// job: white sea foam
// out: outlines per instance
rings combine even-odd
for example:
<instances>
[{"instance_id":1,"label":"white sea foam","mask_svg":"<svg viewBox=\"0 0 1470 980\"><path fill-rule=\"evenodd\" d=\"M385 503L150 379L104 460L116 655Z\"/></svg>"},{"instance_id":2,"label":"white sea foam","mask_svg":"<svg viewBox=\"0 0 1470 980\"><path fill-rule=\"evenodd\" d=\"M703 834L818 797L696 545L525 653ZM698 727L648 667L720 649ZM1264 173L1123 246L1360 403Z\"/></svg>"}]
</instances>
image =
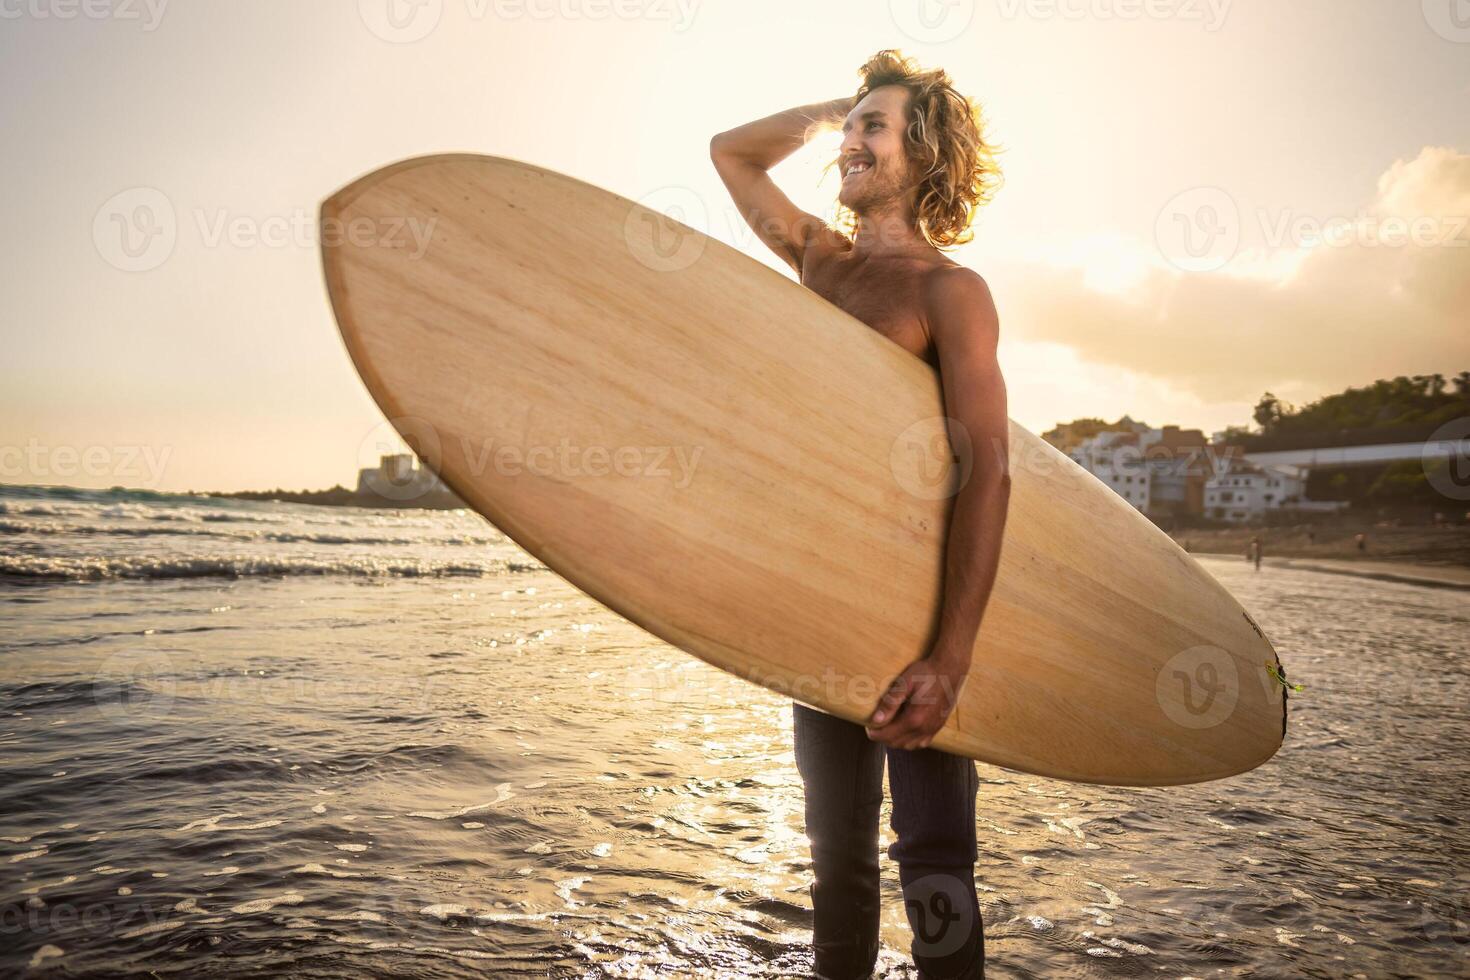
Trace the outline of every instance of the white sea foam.
<instances>
[{"instance_id":1,"label":"white sea foam","mask_svg":"<svg viewBox=\"0 0 1470 980\"><path fill-rule=\"evenodd\" d=\"M64 952L61 948L51 944L45 944L34 952L28 964L28 968L35 969L42 965L45 961L63 956Z\"/></svg>"},{"instance_id":2,"label":"white sea foam","mask_svg":"<svg viewBox=\"0 0 1470 980\"><path fill-rule=\"evenodd\" d=\"M410 812L408 816L440 820L457 818L470 815L490 808L511 798L515 795L510 788L511 784L506 782L499 784L495 787L497 795L495 799L483 803L467 806L456 810L446 811L420 811Z\"/></svg>"},{"instance_id":3,"label":"white sea foam","mask_svg":"<svg viewBox=\"0 0 1470 980\"><path fill-rule=\"evenodd\" d=\"M354 878L363 876L360 872L342 871L329 868L319 863L311 863L292 869L292 873L299 874L317 874L329 876L335 878Z\"/></svg>"},{"instance_id":4,"label":"white sea foam","mask_svg":"<svg viewBox=\"0 0 1470 980\"><path fill-rule=\"evenodd\" d=\"M268 819L260 822L235 825L222 825L220 821L242 817L240 813L228 813L192 821L178 828L178 832L197 830L209 832L226 832L264 829L280 825L282 821L278 819Z\"/></svg>"},{"instance_id":5,"label":"white sea foam","mask_svg":"<svg viewBox=\"0 0 1470 980\"><path fill-rule=\"evenodd\" d=\"M154 923L118 934L119 939L132 939L154 934L175 930L185 925L183 921L173 920Z\"/></svg>"},{"instance_id":6,"label":"white sea foam","mask_svg":"<svg viewBox=\"0 0 1470 980\"><path fill-rule=\"evenodd\" d=\"M119 579L181 579L214 577L235 578L307 576L391 577L430 578L461 576L487 576L499 573L544 570L539 563L515 561L459 559L454 561L358 556L331 559L308 556L267 556L244 554L228 556L162 558L146 556L80 556L12 554L0 556L0 575L28 579L92 582Z\"/></svg>"},{"instance_id":7,"label":"white sea foam","mask_svg":"<svg viewBox=\"0 0 1470 980\"><path fill-rule=\"evenodd\" d=\"M294 906L303 902L304 898L299 892L287 892L280 895L242 903L231 907L231 911L237 914L250 914L268 911L282 905Z\"/></svg>"}]
</instances>

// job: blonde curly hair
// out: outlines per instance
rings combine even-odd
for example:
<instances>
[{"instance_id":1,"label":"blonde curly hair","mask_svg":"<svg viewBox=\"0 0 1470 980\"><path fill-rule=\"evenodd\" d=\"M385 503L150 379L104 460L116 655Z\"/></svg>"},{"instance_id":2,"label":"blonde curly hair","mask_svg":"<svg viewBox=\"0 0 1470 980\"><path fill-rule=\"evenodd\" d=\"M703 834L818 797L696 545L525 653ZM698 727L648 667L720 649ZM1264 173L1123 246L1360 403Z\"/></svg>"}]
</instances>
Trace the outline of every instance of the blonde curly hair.
<instances>
[{"instance_id":1,"label":"blonde curly hair","mask_svg":"<svg viewBox=\"0 0 1470 980\"><path fill-rule=\"evenodd\" d=\"M862 80L853 104L881 85L903 85L910 94L904 144L910 159L922 175L917 187L916 212L917 231L933 246L941 248L963 244L973 239L971 226L978 208L989 202L1003 180L994 156L1002 149L986 140L981 106L957 92L944 69L922 70L915 61L892 48L878 51L858 70ZM850 209L838 203L835 223L850 238L856 233L857 217Z\"/></svg>"}]
</instances>

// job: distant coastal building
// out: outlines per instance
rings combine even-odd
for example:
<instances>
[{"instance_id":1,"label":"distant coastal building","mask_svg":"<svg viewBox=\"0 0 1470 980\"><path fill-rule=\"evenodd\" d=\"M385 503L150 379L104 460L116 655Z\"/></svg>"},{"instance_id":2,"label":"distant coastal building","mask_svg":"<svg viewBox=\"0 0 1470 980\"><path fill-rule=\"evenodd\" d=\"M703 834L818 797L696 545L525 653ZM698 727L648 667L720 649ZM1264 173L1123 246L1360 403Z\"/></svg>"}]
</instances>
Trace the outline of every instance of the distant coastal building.
<instances>
[{"instance_id":1,"label":"distant coastal building","mask_svg":"<svg viewBox=\"0 0 1470 980\"><path fill-rule=\"evenodd\" d=\"M433 471L425 467L416 467L416 459L411 453L381 455L378 467L360 469L356 489L358 496L377 497L392 501L408 501L432 495L451 494L450 490Z\"/></svg>"},{"instance_id":2,"label":"distant coastal building","mask_svg":"<svg viewBox=\"0 0 1470 980\"><path fill-rule=\"evenodd\" d=\"M1291 465L1259 465L1220 440L1207 441L1201 430L1168 425L1158 430L1124 417L1104 431L1083 439L1066 451L1068 455L1120 495L1127 502L1151 518L1198 517L1229 522L1259 520L1270 510L1333 512L1347 505L1342 502L1320 502L1306 500L1306 470Z\"/></svg>"},{"instance_id":3,"label":"distant coastal building","mask_svg":"<svg viewBox=\"0 0 1470 980\"><path fill-rule=\"evenodd\" d=\"M1199 515L1203 511L1205 485L1212 469L1203 432L1197 429L1182 429L1175 424L1155 429L1124 416L1113 430L1100 432L1083 440L1068 451L1069 456L1114 490L1136 509L1152 517Z\"/></svg>"},{"instance_id":4,"label":"distant coastal building","mask_svg":"<svg viewBox=\"0 0 1470 980\"><path fill-rule=\"evenodd\" d=\"M1261 519L1268 511L1282 510L1332 513L1348 506L1347 501L1311 501L1306 498L1306 471L1299 467L1283 464L1260 465L1247 457L1229 459L1224 468L1205 485L1205 517L1217 520L1240 522Z\"/></svg>"},{"instance_id":5,"label":"distant coastal building","mask_svg":"<svg viewBox=\"0 0 1470 980\"><path fill-rule=\"evenodd\" d=\"M1221 472L1206 484L1205 515L1212 519L1236 522L1259 518L1269 509L1277 509L1297 503L1305 498L1305 478L1292 466L1260 466L1242 458L1230 461Z\"/></svg>"}]
</instances>

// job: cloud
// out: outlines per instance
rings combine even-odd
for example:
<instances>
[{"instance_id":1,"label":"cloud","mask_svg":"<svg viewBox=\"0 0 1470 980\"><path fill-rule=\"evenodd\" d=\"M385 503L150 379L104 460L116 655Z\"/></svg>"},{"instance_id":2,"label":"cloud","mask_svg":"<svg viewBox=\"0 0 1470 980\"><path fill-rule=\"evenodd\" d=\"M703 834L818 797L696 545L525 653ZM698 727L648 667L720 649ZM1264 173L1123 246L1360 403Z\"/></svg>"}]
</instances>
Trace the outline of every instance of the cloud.
<instances>
[{"instance_id":1,"label":"cloud","mask_svg":"<svg viewBox=\"0 0 1470 980\"><path fill-rule=\"evenodd\" d=\"M1266 250L1238 255L1218 272L1182 272L1165 264L1156 249L1145 273L1131 277L1126 289L1103 292L1089 286L1089 268L1031 264L1007 280L1001 317L1017 339L1065 344L1089 361L1164 378L1207 401L1252 400L1264 391L1319 393L1389 375L1458 371L1470 366L1470 154L1443 147L1426 147L1413 160L1398 160L1379 177L1375 199L1348 216L1240 212L1241 231L1265 238Z\"/></svg>"}]
</instances>

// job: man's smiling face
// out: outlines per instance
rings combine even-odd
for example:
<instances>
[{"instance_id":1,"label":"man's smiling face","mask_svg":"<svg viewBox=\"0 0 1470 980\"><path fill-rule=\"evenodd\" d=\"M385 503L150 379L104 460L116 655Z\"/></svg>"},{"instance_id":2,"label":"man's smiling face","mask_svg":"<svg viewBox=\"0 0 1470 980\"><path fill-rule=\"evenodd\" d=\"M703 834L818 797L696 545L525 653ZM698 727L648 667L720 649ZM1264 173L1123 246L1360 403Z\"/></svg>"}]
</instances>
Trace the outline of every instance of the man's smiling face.
<instances>
[{"instance_id":1,"label":"man's smiling face","mask_svg":"<svg viewBox=\"0 0 1470 980\"><path fill-rule=\"evenodd\" d=\"M859 214L894 200L900 200L910 188L909 161L904 148L904 132L907 126L908 90L901 85L887 85L874 89L855 105L845 120L839 158L842 180L837 199L841 204Z\"/></svg>"}]
</instances>

